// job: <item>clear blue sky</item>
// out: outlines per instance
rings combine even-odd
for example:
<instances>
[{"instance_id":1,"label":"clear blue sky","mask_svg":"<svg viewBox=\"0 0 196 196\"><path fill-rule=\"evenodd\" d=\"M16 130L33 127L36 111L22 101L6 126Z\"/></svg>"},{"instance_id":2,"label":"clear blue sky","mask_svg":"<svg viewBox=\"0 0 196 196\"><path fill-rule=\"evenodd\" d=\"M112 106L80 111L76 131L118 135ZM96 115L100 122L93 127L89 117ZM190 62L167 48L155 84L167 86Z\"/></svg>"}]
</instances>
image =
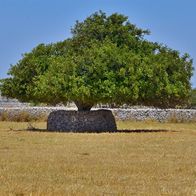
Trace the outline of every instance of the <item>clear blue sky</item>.
<instances>
[{"instance_id":1,"label":"clear blue sky","mask_svg":"<svg viewBox=\"0 0 196 196\"><path fill-rule=\"evenodd\" d=\"M190 54L193 59L195 59L194 66L196 70L196 44L195 38L196 34L196 0L0 0L0 78L4 78L11 64L15 64L21 57L21 54L29 51L39 43L48 43L63 40L70 36L70 29L74 24L76 20L82 20L96 11L101 10L107 13L108 15L114 12L121 13L128 16L130 21L138 26L138 27L150 29L151 33L148 39L157 42L163 43L174 49L178 50L182 53L186 52ZM196 72L195 70L192 80L193 87L196 87Z\"/></svg>"}]
</instances>

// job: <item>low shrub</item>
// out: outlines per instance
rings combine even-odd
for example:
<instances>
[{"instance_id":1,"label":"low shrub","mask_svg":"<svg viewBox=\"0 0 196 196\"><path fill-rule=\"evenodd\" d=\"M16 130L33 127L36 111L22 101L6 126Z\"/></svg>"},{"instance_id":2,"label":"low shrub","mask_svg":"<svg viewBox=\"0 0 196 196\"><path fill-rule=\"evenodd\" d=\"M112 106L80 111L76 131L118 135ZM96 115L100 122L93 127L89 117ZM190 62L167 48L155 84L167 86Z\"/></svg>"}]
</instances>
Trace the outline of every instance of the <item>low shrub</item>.
<instances>
[{"instance_id":1,"label":"low shrub","mask_svg":"<svg viewBox=\"0 0 196 196\"><path fill-rule=\"evenodd\" d=\"M8 112L4 111L5 112L0 113L0 121L8 121L9 117L9 116Z\"/></svg>"},{"instance_id":2,"label":"low shrub","mask_svg":"<svg viewBox=\"0 0 196 196\"><path fill-rule=\"evenodd\" d=\"M12 115L14 116L10 119L13 121L20 122L27 122L31 121L31 117L29 113L24 111L21 111L21 112L15 115Z\"/></svg>"},{"instance_id":3,"label":"low shrub","mask_svg":"<svg viewBox=\"0 0 196 196\"><path fill-rule=\"evenodd\" d=\"M0 121L7 121L20 122L24 122L41 121L47 121L47 114L44 114L32 115L28 112L27 111L23 111L12 113L6 112L8 111L4 111L0 113Z\"/></svg>"}]
</instances>

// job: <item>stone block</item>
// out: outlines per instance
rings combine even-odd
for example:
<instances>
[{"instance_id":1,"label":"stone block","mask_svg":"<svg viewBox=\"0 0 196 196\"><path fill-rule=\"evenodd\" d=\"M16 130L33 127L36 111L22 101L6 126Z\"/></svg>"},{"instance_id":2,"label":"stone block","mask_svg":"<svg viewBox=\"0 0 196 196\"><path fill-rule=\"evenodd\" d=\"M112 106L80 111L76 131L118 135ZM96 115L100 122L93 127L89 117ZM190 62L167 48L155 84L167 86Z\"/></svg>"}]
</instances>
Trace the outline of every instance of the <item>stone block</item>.
<instances>
[{"instance_id":1,"label":"stone block","mask_svg":"<svg viewBox=\"0 0 196 196\"><path fill-rule=\"evenodd\" d=\"M115 119L111 111L109 110L104 110L84 111L75 111L57 110L59 111L54 111L49 114L47 124L47 130L52 131L73 132L115 132L117 129Z\"/></svg>"}]
</instances>

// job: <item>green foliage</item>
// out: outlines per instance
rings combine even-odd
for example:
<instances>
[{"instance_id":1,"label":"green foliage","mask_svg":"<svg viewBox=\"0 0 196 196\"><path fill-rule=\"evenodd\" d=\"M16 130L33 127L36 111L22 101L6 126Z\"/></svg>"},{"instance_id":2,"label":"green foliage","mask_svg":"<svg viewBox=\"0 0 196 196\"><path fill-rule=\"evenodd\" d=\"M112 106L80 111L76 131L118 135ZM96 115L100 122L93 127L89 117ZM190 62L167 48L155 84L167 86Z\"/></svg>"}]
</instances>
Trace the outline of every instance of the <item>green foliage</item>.
<instances>
[{"instance_id":1,"label":"green foliage","mask_svg":"<svg viewBox=\"0 0 196 196\"><path fill-rule=\"evenodd\" d=\"M11 67L9 73L12 77L2 80L1 90L3 95L16 98L22 101L35 102L40 102L54 104L62 102L74 101L80 110L89 110L94 104L101 103L114 103L118 105L125 104L139 104L152 105L160 107L174 107L177 105L187 105L191 91L190 80L193 70L192 61L187 53L182 56L178 52L160 44L148 41L143 37L149 34L149 30L142 30L129 22L127 17L116 13L109 16L102 12L96 12L82 22L77 22L71 31L73 36L65 41L47 45L41 44L28 53L15 65Z\"/></svg>"},{"instance_id":2,"label":"green foliage","mask_svg":"<svg viewBox=\"0 0 196 196\"><path fill-rule=\"evenodd\" d=\"M193 89L191 93L191 106L192 106L196 107L196 89Z\"/></svg>"}]
</instances>

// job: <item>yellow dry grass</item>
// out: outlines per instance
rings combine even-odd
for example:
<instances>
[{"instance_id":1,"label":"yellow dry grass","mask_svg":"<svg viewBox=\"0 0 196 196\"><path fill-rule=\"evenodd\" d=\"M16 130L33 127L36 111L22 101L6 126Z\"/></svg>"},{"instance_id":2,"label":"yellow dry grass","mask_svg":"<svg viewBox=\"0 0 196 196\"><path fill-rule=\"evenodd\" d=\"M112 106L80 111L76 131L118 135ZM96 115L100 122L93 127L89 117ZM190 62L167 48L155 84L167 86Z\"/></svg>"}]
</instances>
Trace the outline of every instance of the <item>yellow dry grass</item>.
<instances>
[{"instance_id":1,"label":"yellow dry grass","mask_svg":"<svg viewBox=\"0 0 196 196\"><path fill-rule=\"evenodd\" d=\"M118 124L118 130L126 129L126 132L93 134L87 133L82 134L76 133L55 133L32 131L27 131L28 123L0 122L0 195L15 195L19 196L26 195L110 195L147 195L151 196L156 195L180 195L184 196L196 195L196 123L178 123L174 124L170 123L144 122L138 122L120 121ZM34 127L45 129L45 123L33 123ZM152 130L145 132L135 132L132 130L145 130ZM168 130L166 131L157 131L159 130ZM156 130L156 132L151 131Z\"/></svg>"}]
</instances>

